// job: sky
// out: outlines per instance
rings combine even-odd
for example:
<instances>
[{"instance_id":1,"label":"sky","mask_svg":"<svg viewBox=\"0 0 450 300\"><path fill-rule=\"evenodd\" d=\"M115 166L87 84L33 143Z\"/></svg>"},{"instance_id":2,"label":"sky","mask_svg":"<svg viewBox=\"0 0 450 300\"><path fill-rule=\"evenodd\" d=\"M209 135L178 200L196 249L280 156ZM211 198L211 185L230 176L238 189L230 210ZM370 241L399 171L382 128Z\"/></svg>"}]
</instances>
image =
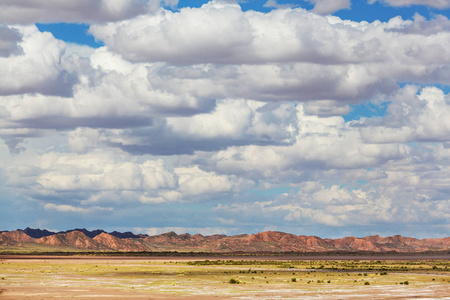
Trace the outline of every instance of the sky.
<instances>
[{"instance_id":1,"label":"sky","mask_svg":"<svg viewBox=\"0 0 450 300\"><path fill-rule=\"evenodd\" d=\"M158 234L170 231L204 235L253 233L271 230L330 238L373 235L388 236L397 234L419 238L450 237L450 0L323 0L289 1L85 0L75 1L17 0L0 2L0 231L31 227L58 231L79 228Z\"/></svg>"}]
</instances>

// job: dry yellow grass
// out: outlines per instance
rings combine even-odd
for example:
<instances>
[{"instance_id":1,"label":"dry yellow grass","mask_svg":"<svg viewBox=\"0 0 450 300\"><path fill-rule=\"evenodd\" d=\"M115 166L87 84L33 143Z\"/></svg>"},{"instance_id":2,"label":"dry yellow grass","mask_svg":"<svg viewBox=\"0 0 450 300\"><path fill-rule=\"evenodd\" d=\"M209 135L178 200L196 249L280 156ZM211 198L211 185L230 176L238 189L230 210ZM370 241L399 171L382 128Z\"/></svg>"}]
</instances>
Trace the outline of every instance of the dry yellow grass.
<instances>
[{"instance_id":1,"label":"dry yellow grass","mask_svg":"<svg viewBox=\"0 0 450 300\"><path fill-rule=\"evenodd\" d=\"M445 260L390 261L251 261L229 260L175 261L148 260L125 258L98 259L94 258L59 258L57 259L16 259L0 261L0 288L3 292L2 299L41 299L75 297L105 299L117 296L129 298L194 298L198 299L221 298L225 299L246 297L262 299L271 299L275 297L283 299L292 299L336 295L335 299L350 299L357 296L366 296L372 299L390 299L394 295L408 298L419 297L437 298L450 295L450 262ZM230 284L230 279L234 279L239 284Z\"/></svg>"}]
</instances>

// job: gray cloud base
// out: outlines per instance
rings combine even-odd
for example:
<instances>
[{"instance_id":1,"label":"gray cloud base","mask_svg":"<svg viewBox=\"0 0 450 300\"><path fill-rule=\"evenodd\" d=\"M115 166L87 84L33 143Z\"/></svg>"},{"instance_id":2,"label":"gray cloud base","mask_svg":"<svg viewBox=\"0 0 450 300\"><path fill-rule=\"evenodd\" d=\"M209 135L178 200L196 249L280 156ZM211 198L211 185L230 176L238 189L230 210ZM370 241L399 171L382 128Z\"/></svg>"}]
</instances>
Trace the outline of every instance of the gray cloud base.
<instances>
[{"instance_id":1,"label":"gray cloud base","mask_svg":"<svg viewBox=\"0 0 450 300\"><path fill-rule=\"evenodd\" d=\"M83 23L110 22L130 18L159 9L159 1L129 0L80 0L73 2L49 0L7 0L2 2L0 13L0 22L16 24L51 23L64 22Z\"/></svg>"}]
</instances>

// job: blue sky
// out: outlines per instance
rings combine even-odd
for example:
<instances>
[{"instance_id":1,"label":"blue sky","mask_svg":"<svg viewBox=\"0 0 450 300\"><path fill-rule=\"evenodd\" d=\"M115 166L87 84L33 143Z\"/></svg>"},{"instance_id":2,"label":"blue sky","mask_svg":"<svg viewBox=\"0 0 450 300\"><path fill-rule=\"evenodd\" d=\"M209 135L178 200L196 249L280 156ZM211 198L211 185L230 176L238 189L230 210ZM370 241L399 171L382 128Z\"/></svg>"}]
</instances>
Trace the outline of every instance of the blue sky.
<instances>
[{"instance_id":1,"label":"blue sky","mask_svg":"<svg viewBox=\"0 0 450 300\"><path fill-rule=\"evenodd\" d=\"M450 51L450 3L430 0L426 6L415 0L352 1L348 0L276 1L119 1L115 4L99 1L56 7L42 1L27 3L0 4L0 128L0 185L1 197L0 231L29 227L62 230L78 227L154 234L170 231L209 234L235 234L277 230L298 234L332 237L400 234L420 238L449 236L450 123L449 119Z\"/></svg>"}]
</instances>

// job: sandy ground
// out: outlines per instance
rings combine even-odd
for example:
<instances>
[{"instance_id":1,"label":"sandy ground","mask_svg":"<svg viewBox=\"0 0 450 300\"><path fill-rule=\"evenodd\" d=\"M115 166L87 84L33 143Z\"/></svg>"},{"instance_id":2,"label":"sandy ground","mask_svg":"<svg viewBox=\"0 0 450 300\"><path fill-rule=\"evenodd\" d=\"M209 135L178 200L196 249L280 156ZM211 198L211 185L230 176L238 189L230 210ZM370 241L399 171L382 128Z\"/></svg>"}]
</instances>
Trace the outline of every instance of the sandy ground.
<instances>
[{"instance_id":1,"label":"sandy ground","mask_svg":"<svg viewBox=\"0 0 450 300\"><path fill-rule=\"evenodd\" d=\"M181 274L169 276L164 273L148 271L150 267L155 270L186 270L187 265L164 265L172 259L164 260L119 258L58 258L6 259L4 257L0 259L0 299L69 299L73 298L90 299L204 299L361 299L450 299L450 278L448 273L430 274L419 274L423 282L415 281L408 285L393 284L388 282L366 286L362 284L321 284L301 282L291 282L284 280L294 271L305 276L306 270L289 270L290 274L283 274L286 270L277 269L269 270L279 275L268 275L268 269L263 269L271 282L231 284L224 280L223 270L238 270L237 266L216 266L212 268L216 273L212 276ZM369 274L368 279L378 280L374 274ZM407 273L408 279L418 274ZM239 277L240 273L235 272L233 276ZM95 271L104 268L105 272ZM119 270L112 273L108 270Z\"/></svg>"},{"instance_id":2,"label":"sandy ground","mask_svg":"<svg viewBox=\"0 0 450 300\"><path fill-rule=\"evenodd\" d=\"M325 288L316 290L293 290L286 287L272 286L261 286L250 289L238 289L232 296L228 290L220 289L209 291L196 290L194 295L173 295L155 292L131 291L94 287L47 286L30 286L10 287L0 295L0 299L69 299L73 298L88 299L187 299L201 299L205 300L212 299L375 299L450 299L450 291L448 287L442 286L425 287L415 288L390 286L363 288L344 288L336 286L329 286Z\"/></svg>"}]
</instances>

